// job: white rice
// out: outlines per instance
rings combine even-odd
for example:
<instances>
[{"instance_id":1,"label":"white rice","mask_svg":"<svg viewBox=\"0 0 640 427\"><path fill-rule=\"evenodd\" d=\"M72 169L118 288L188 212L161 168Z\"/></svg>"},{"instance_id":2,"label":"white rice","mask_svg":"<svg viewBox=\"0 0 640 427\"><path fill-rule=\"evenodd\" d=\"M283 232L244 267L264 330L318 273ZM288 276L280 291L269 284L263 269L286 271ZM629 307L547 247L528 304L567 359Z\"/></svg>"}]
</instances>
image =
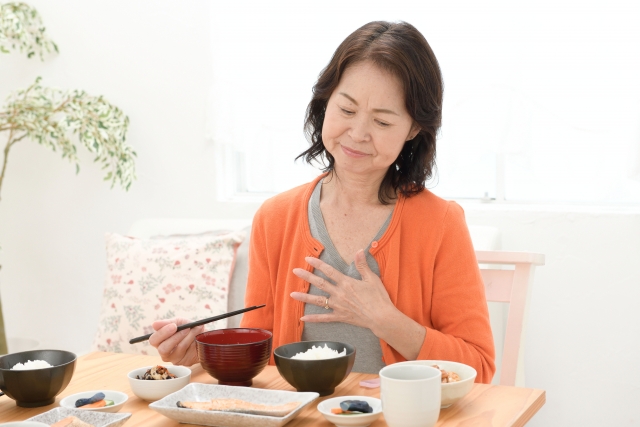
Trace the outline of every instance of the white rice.
<instances>
[{"instance_id":1,"label":"white rice","mask_svg":"<svg viewBox=\"0 0 640 427\"><path fill-rule=\"evenodd\" d=\"M30 360L24 363L18 363L11 368L13 370L24 370L39 369L53 367L49 363L43 360L36 360L32 361Z\"/></svg>"},{"instance_id":2,"label":"white rice","mask_svg":"<svg viewBox=\"0 0 640 427\"><path fill-rule=\"evenodd\" d=\"M311 360L315 360L336 358L342 356L346 356L346 348L341 352L329 348L326 343L324 347L314 345L309 349L305 352L301 352L291 357L292 359Z\"/></svg>"}]
</instances>

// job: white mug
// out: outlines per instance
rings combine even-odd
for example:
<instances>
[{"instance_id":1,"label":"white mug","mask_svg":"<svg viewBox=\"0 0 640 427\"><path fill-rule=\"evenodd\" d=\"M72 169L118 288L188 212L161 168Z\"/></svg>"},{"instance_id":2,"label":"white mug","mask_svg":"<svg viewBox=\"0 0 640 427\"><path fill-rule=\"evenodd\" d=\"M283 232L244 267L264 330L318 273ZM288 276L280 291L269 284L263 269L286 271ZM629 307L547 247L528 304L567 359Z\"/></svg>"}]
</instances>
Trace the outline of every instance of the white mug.
<instances>
[{"instance_id":1,"label":"white mug","mask_svg":"<svg viewBox=\"0 0 640 427\"><path fill-rule=\"evenodd\" d=\"M380 369L381 388L380 392L383 412L385 420L390 427L433 427L436 423L439 416L441 400L441 372L433 367L423 365L393 364Z\"/></svg>"}]
</instances>

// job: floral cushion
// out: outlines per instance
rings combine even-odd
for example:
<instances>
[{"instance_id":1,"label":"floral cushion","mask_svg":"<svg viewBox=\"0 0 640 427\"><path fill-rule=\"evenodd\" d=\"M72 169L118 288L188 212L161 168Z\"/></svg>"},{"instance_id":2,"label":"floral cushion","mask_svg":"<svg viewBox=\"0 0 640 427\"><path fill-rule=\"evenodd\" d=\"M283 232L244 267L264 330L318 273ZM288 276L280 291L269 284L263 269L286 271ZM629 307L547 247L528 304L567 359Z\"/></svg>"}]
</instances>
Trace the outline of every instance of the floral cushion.
<instances>
[{"instance_id":1,"label":"floral cushion","mask_svg":"<svg viewBox=\"0 0 640 427\"><path fill-rule=\"evenodd\" d=\"M110 233L106 235L107 271L98 331L93 344L93 350L158 355L157 350L147 342L129 344L129 339L153 332L152 323L156 320L177 317L197 320L226 313L228 305L228 290L237 248L245 236L244 231L237 231L140 239ZM225 328L228 320L224 319L207 325L206 330Z\"/></svg>"}]
</instances>

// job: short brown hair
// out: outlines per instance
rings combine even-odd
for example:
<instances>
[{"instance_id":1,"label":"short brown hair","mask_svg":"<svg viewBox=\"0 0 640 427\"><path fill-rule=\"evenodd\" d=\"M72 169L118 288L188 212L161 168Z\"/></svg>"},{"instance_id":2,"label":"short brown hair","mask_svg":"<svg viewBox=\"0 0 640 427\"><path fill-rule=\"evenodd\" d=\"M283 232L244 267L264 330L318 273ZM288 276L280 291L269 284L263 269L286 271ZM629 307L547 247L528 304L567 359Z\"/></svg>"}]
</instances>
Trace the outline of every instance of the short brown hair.
<instances>
[{"instance_id":1,"label":"short brown hair","mask_svg":"<svg viewBox=\"0 0 640 427\"><path fill-rule=\"evenodd\" d=\"M334 169L334 158L325 149L322 138L322 128L328 100L339 83L341 76L349 66L368 60L396 76L403 85L406 109L421 131L411 140L407 141L397 159L389 168L380 186L378 198L385 205L399 193L407 198L424 190L426 180L432 177L435 166L436 148L436 136L441 124L443 92L443 84L439 64L424 36L412 25L405 22L394 23L382 21L374 21L362 26L347 37L336 50L328 65L322 70L313 89L313 95L306 112L305 131L311 146L295 159L302 158L308 163L317 160L323 163L325 172Z\"/></svg>"}]
</instances>

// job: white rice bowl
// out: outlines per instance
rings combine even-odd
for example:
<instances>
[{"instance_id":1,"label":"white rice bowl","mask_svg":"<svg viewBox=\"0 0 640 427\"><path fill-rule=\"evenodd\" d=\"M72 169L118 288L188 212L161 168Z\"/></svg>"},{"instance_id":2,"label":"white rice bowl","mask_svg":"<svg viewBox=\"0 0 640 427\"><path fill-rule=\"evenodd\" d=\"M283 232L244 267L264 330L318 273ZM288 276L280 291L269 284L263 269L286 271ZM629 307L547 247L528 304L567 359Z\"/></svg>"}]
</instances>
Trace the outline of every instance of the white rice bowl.
<instances>
[{"instance_id":1,"label":"white rice bowl","mask_svg":"<svg viewBox=\"0 0 640 427\"><path fill-rule=\"evenodd\" d=\"M54 366L43 360L29 360L23 364L24 363L18 363L11 368L11 370L28 370L49 368Z\"/></svg>"},{"instance_id":2,"label":"white rice bowl","mask_svg":"<svg viewBox=\"0 0 640 427\"><path fill-rule=\"evenodd\" d=\"M346 348L344 348L342 352L339 352L330 348L325 343L324 347L314 345L306 351L297 353L290 359L309 360L318 360L335 358L347 355L346 354Z\"/></svg>"}]
</instances>

